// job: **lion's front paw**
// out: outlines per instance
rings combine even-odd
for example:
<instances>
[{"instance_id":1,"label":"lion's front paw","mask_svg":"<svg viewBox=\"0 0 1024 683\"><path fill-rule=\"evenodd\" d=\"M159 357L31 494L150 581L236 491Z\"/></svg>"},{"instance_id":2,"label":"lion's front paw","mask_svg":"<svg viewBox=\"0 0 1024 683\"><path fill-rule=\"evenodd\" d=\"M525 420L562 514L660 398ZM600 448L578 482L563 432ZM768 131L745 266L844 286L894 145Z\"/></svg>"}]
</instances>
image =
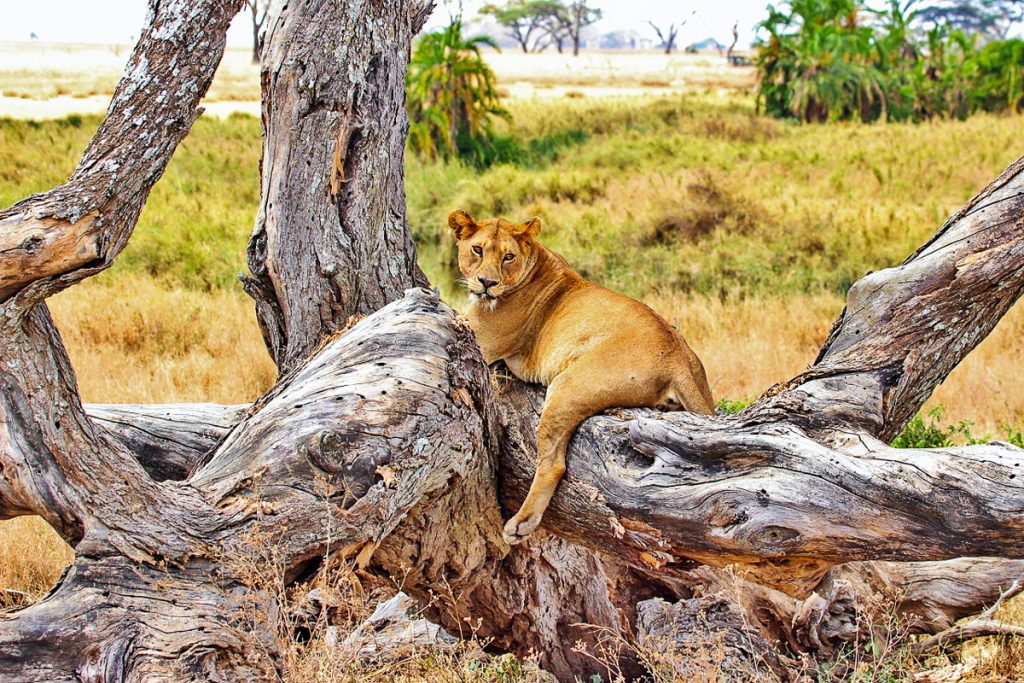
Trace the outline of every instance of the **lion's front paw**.
<instances>
[{"instance_id":1,"label":"lion's front paw","mask_svg":"<svg viewBox=\"0 0 1024 683\"><path fill-rule=\"evenodd\" d=\"M504 527L503 536L504 540L511 545L515 545L520 543L527 539L538 527L541 520L541 514L531 515L525 514L521 511L507 521Z\"/></svg>"}]
</instances>

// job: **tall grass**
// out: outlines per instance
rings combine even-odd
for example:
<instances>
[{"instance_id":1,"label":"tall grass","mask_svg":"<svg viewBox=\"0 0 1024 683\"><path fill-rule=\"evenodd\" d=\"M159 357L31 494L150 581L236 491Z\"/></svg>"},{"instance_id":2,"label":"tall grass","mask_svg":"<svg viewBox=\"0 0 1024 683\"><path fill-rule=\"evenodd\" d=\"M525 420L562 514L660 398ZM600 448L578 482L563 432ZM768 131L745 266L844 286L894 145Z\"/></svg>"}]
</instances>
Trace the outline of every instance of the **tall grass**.
<instances>
[{"instance_id":1,"label":"tall grass","mask_svg":"<svg viewBox=\"0 0 1024 683\"><path fill-rule=\"evenodd\" d=\"M224 120L201 118L150 196L131 241L112 269L114 274L133 273L158 277L171 285L203 290L223 289L235 286L237 274L244 270L246 239L252 227L259 195L260 122L252 116L233 115ZM99 123L99 117L70 116L66 119L42 122L0 119L0 205L6 206L30 194L45 191L67 178Z\"/></svg>"},{"instance_id":2,"label":"tall grass","mask_svg":"<svg viewBox=\"0 0 1024 683\"><path fill-rule=\"evenodd\" d=\"M458 206L480 215L541 216L543 239L592 279L637 297L656 290L716 296L785 296L826 292L841 294L862 274L898 263L937 229L944 219L1013 160L1024 128L1021 117L976 116L964 122L938 121L922 124L798 126L756 117L750 105L731 97L689 97L657 100L572 100L555 104L523 103L513 105L512 134L521 140L548 140L574 133L573 142L556 149L549 163L507 163L482 171L467 166L409 162L407 175L411 221L419 243L436 250L437 255L423 264L436 282L446 283L453 272L452 243L443 226L446 212Z\"/></svg>"},{"instance_id":3,"label":"tall grass","mask_svg":"<svg viewBox=\"0 0 1024 683\"><path fill-rule=\"evenodd\" d=\"M50 302L51 311L62 335L77 375L84 402L143 403L211 401L229 403L253 401L272 385L277 372L262 342L251 301L238 290L197 291L166 284L143 275L118 274L95 281L87 281L54 297Z\"/></svg>"}]
</instances>

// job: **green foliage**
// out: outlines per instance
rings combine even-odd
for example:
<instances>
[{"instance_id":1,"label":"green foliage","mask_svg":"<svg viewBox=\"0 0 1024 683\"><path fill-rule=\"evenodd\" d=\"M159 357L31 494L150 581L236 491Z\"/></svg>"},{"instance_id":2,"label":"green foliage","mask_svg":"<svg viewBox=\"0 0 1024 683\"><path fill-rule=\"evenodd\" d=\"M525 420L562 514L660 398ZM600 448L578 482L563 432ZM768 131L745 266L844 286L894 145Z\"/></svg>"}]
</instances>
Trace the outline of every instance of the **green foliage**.
<instances>
[{"instance_id":1,"label":"green foliage","mask_svg":"<svg viewBox=\"0 0 1024 683\"><path fill-rule=\"evenodd\" d=\"M943 410L941 406L937 406L928 413L926 422L920 415L913 417L900 434L892 441L891 446L898 448L940 448L954 445L950 437L954 432L953 425L945 426L941 425Z\"/></svg>"},{"instance_id":2,"label":"green foliage","mask_svg":"<svg viewBox=\"0 0 1024 683\"><path fill-rule=\"evenodd\" d=\"M911 419L901 433L890 444L897 448L943 448L958 445L972 445L988 443L994 439L990 434L977 436L972 433L973 422L966 420L962 420L954 424L943 424L944 408L938 404L927 413L927 421L918 415ZM1001 429L1003 433L999 438L1019 447L1024 447L1024 432L1019 428L1004 424Z\"/></svg>"},{"instance_id":3,"label":"green foliage","mask_svg":"<svg viewBox=\"0 0 1024 683\"><path fill-rule=\"evenodd\" d=\"M1015 39L987 44L976 56L977 84L973 96L981 108L990 111L1005 109L1020 111L1024 108L1024 40Z\"/></svg>"},{"instance_id":4,"label":"green foliage","mask_svg":"<svg viewBox=\"0 0 1024 683\"><path fill-rule=\"evenodd\" d=\"M149 274L176 285L202 290L226 289L237 285L236 275L246 269L245 248L259 202L260 121L252 116L238 114L222 119L204 116L197 121L150 195L129 244L113 266L113 271ZM40 122L0 119L0 205L7 206L30 194L44 191L65 181L100 122L100 117L73 115L65 119Z\"/></svg>"},{"instance_id":5,"label":"green foliage","mask_svg":"<svg viewBox=\"0 0 1024 683\"><path fill-rule=\"evenodd\" d=\"M721 398L716 405L717 409L727 414L732 414L739 413L750 405L752 401L736 400L732 400L725 398Z\"/></svg>"},{"instance_id":6,"label":"green foliage","mask_svg":"<svg viewBox=\"0 0 1024 683\"><path fill-rule=\"evenodd\" d=\"M884 10L870 10L863 0L789 0L778 8L770 5L768 17L758 26L769 35L757 58L760 80L757 105L773 116L812 122L843 120L919 121L935 117L963 118L979 110L996 112L1021 108L1021 77L1024 66L1024 51L1016 40L990 43L978 50L978 35L941 23L924 32L913 2L890 0Z\"/></svg>"},{"instance_id":7,"label":"green foliage","mask_svg":"<svg viewBox=\"0 0 1024 683\"><path fill-rule=\"evenodd\" d=\"M435 158L465 157L481 162L487 158L493 145L493 118L509 116L501 105L495 85L495 76L482 57L480 50L481 45L497 46L489 36L463 37L461 19L454 19L448 27L425 35L416 44L407 73L407 108L410 119L409 146L420 157Z\"/></svg>"}]
</instances>

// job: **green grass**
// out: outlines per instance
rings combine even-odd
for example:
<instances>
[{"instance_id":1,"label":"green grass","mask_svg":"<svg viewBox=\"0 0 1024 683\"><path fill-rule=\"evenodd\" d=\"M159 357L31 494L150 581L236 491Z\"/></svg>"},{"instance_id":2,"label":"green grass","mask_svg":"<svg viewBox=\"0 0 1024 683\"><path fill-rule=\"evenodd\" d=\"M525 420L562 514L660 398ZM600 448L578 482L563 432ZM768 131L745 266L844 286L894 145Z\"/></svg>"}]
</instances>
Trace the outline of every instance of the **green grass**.
<instances>
[{"instance_id":1,"label":"green grass","mask_svg":"<svg viewBox=\"0 0 1024 683\"><path fill-rule=\"evenodd\" d=\"M800 126L759 118L743 100L690 97L667 100L588 100L515 105L509 135L518 140L571 139L575 143L561 145L545 163L510 163L479 170L471 166L408 162L409 216L419 243L450 253L452 243L443 228L446 211L459 207L481 216L502 215L515 220L538 214L544 222L543 238L589 277L636 297L656 289L722 296L779 295L826 290L841 293L866 272L898 263L941 225L945 218L1014 159L1024 127L1021 117L977 116L965 122L941 121L923 124ZM443 260L426 263L427 271L453 266Z\"/></svg>"},{"instance_id":2,"label":"green grass","mask_svg":"<svg viewBox=\"0 0 1024 683\"><path fill-rule=\"evenodd\" d=\"M513 220L539 215L544 223L543 238L592 279L636 297L652 291L673 291L720 296L783 295L827 290L841 294L864 273L897 263L935 231L947 216L1014 159L1024 132L1024 117L979 115L965 122L939 121L923 124L797 126L756 116L747 100L736 97L685 96L668 99L637 98L516 103L511 106L514 122L504 127L498 157L504 161L484 169L458 163L407 161L409 216L427 273L446 291L454 278L453 243L444 226L448 211L461 207L479 216L503 215ZM244 250L258 204L259 122L238 114L225 120L200 119L154 190L131 242L115 269L152 275L192 289L228 288L244 268ZM59 183L70 171L99 119L74 117L51 122L0 121L0 203L6 204Z\"/></svg>"},{"instance_id":3,"label":"green grass","mask_svg":"<svg viewBox=\"0 0 1024 683\"><path fill-rule=\"evenodd\" d=\"M176 153L163 178L154 187L131 241L112 269L116 273L136 273L154 276L171 284L204 290L234 287L236 275L245 269L245 249L259 200L260 125L257 118L236 114L225 120L202 118ZM73 116L63 120L41 122L0 119L0 205L7 206L32 193L45 191L67 179L101 119Z\"/></svg>"}]
</instances>

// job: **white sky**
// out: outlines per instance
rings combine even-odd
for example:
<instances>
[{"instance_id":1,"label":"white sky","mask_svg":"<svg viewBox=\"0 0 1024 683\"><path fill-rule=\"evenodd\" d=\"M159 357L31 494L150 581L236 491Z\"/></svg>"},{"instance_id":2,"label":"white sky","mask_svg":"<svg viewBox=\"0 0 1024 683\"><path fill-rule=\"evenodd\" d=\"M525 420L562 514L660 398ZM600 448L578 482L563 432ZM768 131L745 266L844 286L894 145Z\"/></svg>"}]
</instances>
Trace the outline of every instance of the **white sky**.
<instances>
[{"instance_id":1,"label":"white sky","mask_svg":"<svg viewBox=\"0 0 1024 683\"><path fill-rule=\"evenodd\" d=\"M0 0L0 41L27 40L34 31L40 40L56 42L129 43L133 37L137 37L145 17L147 0ZM633 29L653 36L653 32L646 23L647 19L666 24L696 11L680 34L677 44L682 45L711 36L726 44L731 40L731 26L740 19L741 45L749 44L753 36L752 26L764 17L767 0L595 0L593 4L604 10L604 18L593 27L602 32L620 29ZM251 44L251 29L247 9L235 18L228 35L229 46L244 47ZM448 17L443 0L438 0L438 6L430 22L431 26L445 23ZM464 0L467 18L472 18L484 0Z\"/></svg>"}]
</instances>

